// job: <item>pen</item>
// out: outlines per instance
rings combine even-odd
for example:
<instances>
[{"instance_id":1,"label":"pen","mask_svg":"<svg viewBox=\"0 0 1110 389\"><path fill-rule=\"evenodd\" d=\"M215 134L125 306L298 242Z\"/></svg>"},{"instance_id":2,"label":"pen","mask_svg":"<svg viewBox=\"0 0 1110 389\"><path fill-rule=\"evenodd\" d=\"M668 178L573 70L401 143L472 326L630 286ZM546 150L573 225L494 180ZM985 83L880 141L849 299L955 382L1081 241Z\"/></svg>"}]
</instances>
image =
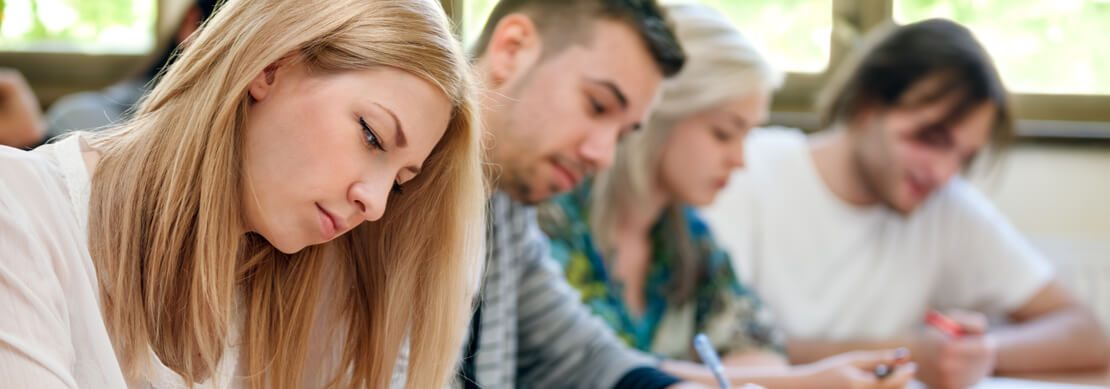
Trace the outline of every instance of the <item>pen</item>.
<instances>
[{"instance_id":1,"label":"pen","mask_svg":"<svg viewBox=\"0 0 1110 389\"><path fill-rule=\"evenodd\" d=\"M961 326L955 321L935 311L929 311L926 315L925 321L926 323L944 333L951 338L960 338L965 332Z\"/></svg>"},{"instance_id":2,"label":"pen","mask_svg":"<svg viewBox=\"0 0 1110 389\"><path fill-rule=\"evenodd\" d=\"M891 364L881 364L876 367L874 371L875 375L880 379L885 378L891 374L897 366L907 363L908 359L908 349L904 348L895 349L894 360Z\"/></svg>"},{"instance_id":3,"label":"pen","mask_svg":"<svg viewBox=\"0 0 1110 389\"><path fill-rule=\"evenodd\" d=\"M719 384L721 389L732 389L729 383L725 378L722 364L718 355L709 341L707 335L700 333L694 337L694 347L705 365L711 370Z\"/></svg>"}]
</instances>

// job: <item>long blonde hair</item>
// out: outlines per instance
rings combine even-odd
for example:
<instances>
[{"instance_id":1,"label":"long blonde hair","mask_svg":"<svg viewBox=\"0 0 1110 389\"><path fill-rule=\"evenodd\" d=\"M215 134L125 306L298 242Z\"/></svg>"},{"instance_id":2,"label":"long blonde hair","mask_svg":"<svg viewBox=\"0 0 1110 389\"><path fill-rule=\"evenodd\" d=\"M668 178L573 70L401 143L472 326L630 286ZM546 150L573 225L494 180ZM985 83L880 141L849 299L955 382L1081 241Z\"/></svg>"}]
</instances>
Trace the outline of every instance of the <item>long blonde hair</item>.
<instances>
[{"instance_id":1,"label":"long blonde hair","mask_svg":"<svg viewBox=\"0 0 1110 389\"><path fill-rule=\"evenodd\" d=\"M329 297L342 319L323 324L346 338L333 347L342 358L336 371L326 373L332 387L386 387L405 338L410 348L408 388L443 387L453 374L466 330L482 257L485 192L482 174L479 121L469 66L437 0L229 0L192 39L130 121L91 140L103 156L92 179L90 210L90 247L100 283L102 307L114 347L130 380L142 375L150 347L163 363L194 384L212 376L224 355L235 296L242 295L244 324L241 346L250 387L299 388L321 288L339 292ZM238 234L234 220L242 220L244 126L250 104L248 83L267 66L285 57L315 72L342 72L386 66L410 72L441 88L453 104L452 118L444 135L425 162L424 173L406 185L406 193L389 200L389 209L379 221L364 224L334 241L285 256L256 234ZM321 282L325 251L337 257L338 286Z\"/></svg>"},{"instance_id":2,"label":"long blonde hair","mask_svg":"<svg viewBox=\"0 0 1110 389\"><path fill-rule=\"evenodd\" d=\"M660 157L673 128L681 119L733 99L757 93L769 93L782 83L782 74L772 67L756 47L722 14L707 5L681 3L664 5L667 15L674 24L676 34L687 55L686 64L677 75L662 82L662 97L653 109L642 130L627 137L618 148L613 166L596 177L590 200L590 224L599 248L606 254L613 250L612 235L622 216L637 211L657 185ZM679 260L671 295L677 300L683 300L691 294L696 282L695 272L697 268L692 245L682 228L675 228L666 235L676 239L672 247L677 247ZM669 207L662 216L674 221L681 216L680 209Z\"/></svg>"}]
</instances>

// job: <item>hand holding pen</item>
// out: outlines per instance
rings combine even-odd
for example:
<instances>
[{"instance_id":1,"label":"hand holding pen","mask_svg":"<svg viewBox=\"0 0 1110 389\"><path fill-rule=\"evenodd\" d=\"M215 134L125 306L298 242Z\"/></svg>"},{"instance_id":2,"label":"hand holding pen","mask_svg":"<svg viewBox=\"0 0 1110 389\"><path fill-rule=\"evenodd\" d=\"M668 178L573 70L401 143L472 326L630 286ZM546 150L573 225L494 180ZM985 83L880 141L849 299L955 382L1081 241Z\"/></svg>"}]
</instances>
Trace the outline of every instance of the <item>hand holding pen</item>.
<instances>
[{"instance_id":1,"label":"hand holding pen","mask_svg":"<svg viewBox=\"0 0 1110 389\"><path fill-rule=\"evenodd\" d=\"M927 326L916 342L914 359L920 363L921 369L918 379L935 389L964 388L972 386L993 372L996 353L996 346L993 340L987 333L987 321L985 316L979 313L967 311L951 311L944 314L934 311L929 311L924 320Z\"/></svg>"}]
</instances>

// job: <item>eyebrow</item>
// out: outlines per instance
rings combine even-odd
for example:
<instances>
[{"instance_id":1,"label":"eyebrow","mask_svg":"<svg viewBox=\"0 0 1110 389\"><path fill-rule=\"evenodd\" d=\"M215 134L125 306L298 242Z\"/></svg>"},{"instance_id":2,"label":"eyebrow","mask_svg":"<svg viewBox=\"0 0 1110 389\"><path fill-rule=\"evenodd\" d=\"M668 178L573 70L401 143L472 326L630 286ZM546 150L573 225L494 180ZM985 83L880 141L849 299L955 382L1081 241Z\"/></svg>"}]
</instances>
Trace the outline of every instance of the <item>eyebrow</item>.
<instances>
[{"instance_id":1,"label":"eyebrow","mask_svg":"<svg viewBox=\"0 0 1110 389\"><path fill-rule=\"evenodd\" d=\"M407 138L400 121L393 111L378 103L372 103L387 113L393 120L396 131L396 143L398 147L407 147ZM404 169L412 173L414 177L419 175L423 171L421 167L408 166Z\"/></svg>"},{"instance_id":2,"label":"eyebrow","mask_svg":"<svg viewBox=\"0 0 1110 389\"><path fill-rule=\"evenodd\" d=\"M739 116L734 114L732 117L733 124L737 127L735 128L743 129L747 127L749 123L743 118Z\"/></svg>"},{"instance_id":3,"label":"eyebrow","mask_svg":"<svg viewBox=\"0 0 1110 389\"><path fill-rule=\"evenodd\" d=\"M628 101L626 97L615 83L606 80L588 79L591 83L598 84L607 88L613 93L618 100L622 108L628 108Z\"/></svg>"},{"instance_id":4,"label":"eyebrow","mask_svg":"<svg viewBox=\"0 0 1110 389\"><path fill-rule=\"evenodd\" d=\"M394 113L394 112L382 105L377 103L372 103L386 112L392 119L396 130L396 143L398 147L407 147L407 139L402 127L401 123L398 118Z\"/></svg>"}]
</instances>

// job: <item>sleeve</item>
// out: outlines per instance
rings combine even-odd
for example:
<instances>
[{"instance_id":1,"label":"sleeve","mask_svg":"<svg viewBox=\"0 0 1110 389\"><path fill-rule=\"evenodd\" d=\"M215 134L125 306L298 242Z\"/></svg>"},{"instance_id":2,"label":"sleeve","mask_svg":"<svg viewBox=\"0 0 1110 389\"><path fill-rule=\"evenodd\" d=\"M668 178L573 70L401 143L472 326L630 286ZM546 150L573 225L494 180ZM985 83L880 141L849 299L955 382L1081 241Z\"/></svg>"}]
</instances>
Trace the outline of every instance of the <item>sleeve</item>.
<instances>
[{"instance_id":1,"label":"sleeve","mask_svg":"<svg viewBox=\"0 0 1110 389\"><path fill-rule=\"evenodd\" d=\"M953 308L974 309L989 313L1008 313L1018 310L1051 281L1054 275L1052 266L993 205L985 196L958 177L944 195L947 201L944 213L947 231L946 238L952 241L953 252L944 253L945 265L941 280L944 284L938 288L938 308Z\"/></svg>"},{"instance_id":2,"label":"sleeve","mask_svg":"<svg viewBox=\"0 0 1110 389\"><path fill-rule=\"evenodd\" d=\"M696 294L697 298L699 331L706 333L721 354L756 351L769 351L781 354L785 354L785 336L775 321L771 312L755 291L742 285L735 273L729 255L716 244L709 229L694 211L689 210L687 214L691 221L692 235L697 237L701 251L707 254L707 282L703 282Z\"/></svg>"},{"instance_id":3,"label":"sleeve","mask_svg":"<svg viewBox=\"0 0 1110 389\"><path fill-rule=\"evenodd\" d=\"M613 388L625 375L634 374L633 370L642 367L654 372L658 361L654 358L634 351L626 347L604 323L591 315L586 307L579 303L579 296L562 277L560 268L549 256L548 243L532 217L515 231L521 231L522 236L514 238L514 260L520 271L517 302L518 346L518 380L530 387Z\"/></svg>"},{"instance_id":4,"label":"sleeve","mask_svg":"<svg viewBox=\"0 0 1110 389\"><path fill-rule=\"evenodd\" d=\"M108 97L99 92L88 91L66 96L57 102L46 112L47 130L47 139L53 138L74 131L89 130L109 125L119 118L122 113L121 107L108 101Z\"/></svg>"},{"instance_id":5,"label":"sleeve","mask_svg":"<svg viewBox=\"0 0 1110 389\"><path fill-rule=\"evenodd\" d=\"M50 210L46 202L51 194L36 175L41 174L8 147L0 150L0 198L0 376L5 387L66 388L78 388L74 367L76 354L71 341L65 294L61 281L64 270L51 261L54 256L65 250L65 242L56 241L59 235L43 234L41 226L60 217L61 210Z\"/></svg>"}]
</instances>

